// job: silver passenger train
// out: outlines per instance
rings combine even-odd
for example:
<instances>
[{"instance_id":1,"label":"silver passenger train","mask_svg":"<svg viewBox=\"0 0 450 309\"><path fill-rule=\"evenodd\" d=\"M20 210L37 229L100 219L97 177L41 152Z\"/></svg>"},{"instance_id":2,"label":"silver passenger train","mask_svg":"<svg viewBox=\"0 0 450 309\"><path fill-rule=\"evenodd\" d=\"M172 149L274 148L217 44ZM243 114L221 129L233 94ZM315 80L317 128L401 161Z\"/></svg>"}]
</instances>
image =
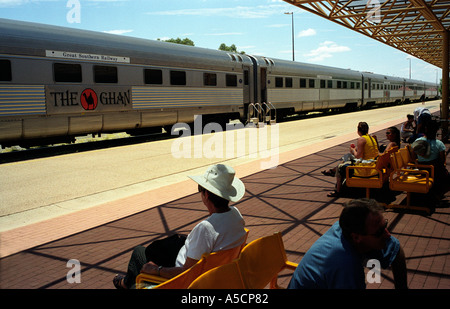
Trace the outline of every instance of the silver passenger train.
<instances>
[{"instance_id":1,"label":"silver passenger train","mask_svg":"<svg viewBox=\"0 0 450 309\"><path fill-rule=\"evenodd\" d=\"M47 144L64 141L73 141L74 137L82 135L124 131L136 133L156 130L160 132L162 127L170 128L175 122L193 123L195 115L202 115L204 121L226 122L230 119L248 120L256 104L263 104L280 116L313 111L363 108L378 104L399 103L437 96L437 86L431 83L343 69L227 52L62 27L0 19L0 142L1 146Z\"/></svg>"}]
</instances>

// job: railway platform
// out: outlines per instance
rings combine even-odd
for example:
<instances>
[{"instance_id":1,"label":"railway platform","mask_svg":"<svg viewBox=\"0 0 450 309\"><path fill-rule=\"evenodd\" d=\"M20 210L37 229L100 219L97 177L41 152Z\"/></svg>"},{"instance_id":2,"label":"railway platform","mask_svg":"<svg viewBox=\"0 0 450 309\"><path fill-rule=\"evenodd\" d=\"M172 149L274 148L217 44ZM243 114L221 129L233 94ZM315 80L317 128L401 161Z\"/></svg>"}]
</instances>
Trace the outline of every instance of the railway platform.
<instances>
[{"instance_id":1,"label":"railway platform","mask_svg":"<svg viewBox=\"0 0 450 309\"><path fill-rule=\"evenodd\" d=\"M174 232L187 234L198 222L209 215L203 205L193 182L186 178L184 182L107 203L103 205L18 228L1 234L3 246L20 235L25 243L29 238L35 241L28 249L24 243L0 259L0 289L114 289L112 279L115 274L125 272L132 249L138 245L146 245L156 239L164 237ZM255 168L258 161L235 167L238 176L246 184L246 193L243 199L234 205L238 207L246 221L246 226L250 231L248 241L277 232L282 232L288 259L298 263L306 251L338 218L344 203L352 198L364 197L364 191L358 191L354 195L330 199L326 194L334 188L335 179L321 174L322 170L336 165L342 155L347 152L349 141L356 139L354 135L332 139L280 154L280 164L274 169L260 170ZM399 239L406 255L409 287L413 289L450 289L450 194L447 190L443 198L430 215L412 211L390 211L385 213L391 234ZM393 289L393 278L391 270L382 270L381 283L366 284L368 289ZM80 282L69 282L67 275L71 268L67 262L71 260L79 261L81 267ZM113 217L120 209L129 208L130 212L139 205L143 209L119 218ZM387 124L370 131L383 138ZM278 281L285 287L291 278L287 272ZM391 197L398 201L404 201L406 194L400 193ZM379 191L371 191L374 198L387 198ZM63 230L70 230L71 226L78 226L68 235L59 232ZM447 167L450 162L447 156Z\"/></svg>"}]
</instances>

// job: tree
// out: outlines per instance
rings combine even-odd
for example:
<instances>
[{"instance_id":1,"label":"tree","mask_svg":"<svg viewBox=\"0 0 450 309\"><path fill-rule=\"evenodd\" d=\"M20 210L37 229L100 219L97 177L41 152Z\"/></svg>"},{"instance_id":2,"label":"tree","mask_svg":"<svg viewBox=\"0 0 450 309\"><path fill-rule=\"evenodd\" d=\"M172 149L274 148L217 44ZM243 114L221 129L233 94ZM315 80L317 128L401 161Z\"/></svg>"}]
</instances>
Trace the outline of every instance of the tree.
<instances>
[{"instance_id":1,"label":"tree","mask_svg":"<svg viewBox=\"0 0 450 309\"><path fill-rule=\"evenodd\" d=\"M182 39L178 37L177 39L173 39L173 38L166 40L162 40L165 42L167 42L179 44L191 46L195 46L193 41L191 39L187 38ZM160 40L159 37L158 40Z\"/></svg>"},{"instance_id":2,"label":"tree","mask_svg":"<svg viewBox=\"0 0 450 309\"><path fill-rule=\"evenodd\" d=\"M222 43L219 47L218 49L224 51L226 51L236 53L245 54L245 52L243 51L237 51L237 48L234 43L230 46L228 46L224 43Z\"/></svg>"}]
</instances>

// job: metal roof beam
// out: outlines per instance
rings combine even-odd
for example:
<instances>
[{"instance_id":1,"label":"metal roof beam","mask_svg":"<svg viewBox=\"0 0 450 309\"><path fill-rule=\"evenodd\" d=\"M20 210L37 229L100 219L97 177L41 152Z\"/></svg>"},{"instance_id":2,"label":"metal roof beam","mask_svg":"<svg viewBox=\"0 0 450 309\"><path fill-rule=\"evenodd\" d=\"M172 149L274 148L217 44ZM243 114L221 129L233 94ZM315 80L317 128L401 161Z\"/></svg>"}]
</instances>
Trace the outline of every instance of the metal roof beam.
<instances>
[{"instance_id":1,"label":"metal roof beam","mask_svg":"<svg viewBox=\"0 0 450 309\"><path fill-rule=\"evenodd\" d=\"M377 8L373 5L375 1L370 2L357 0L284 0L284 1L314 14L318 15L343 26L422 59L437 66L442 66L442 52L443 32L450 30L450 0L379 0Z\"/></svg>"}]
</instances>

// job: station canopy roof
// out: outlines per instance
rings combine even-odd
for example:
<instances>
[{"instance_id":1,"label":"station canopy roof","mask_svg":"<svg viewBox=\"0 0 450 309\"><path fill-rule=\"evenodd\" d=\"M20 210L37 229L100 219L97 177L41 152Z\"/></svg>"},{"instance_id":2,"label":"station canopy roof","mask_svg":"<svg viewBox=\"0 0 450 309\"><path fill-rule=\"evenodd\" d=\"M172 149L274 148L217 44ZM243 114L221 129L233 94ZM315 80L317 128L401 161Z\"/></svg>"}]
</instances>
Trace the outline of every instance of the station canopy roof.
<instances>
[{"instance_id":1,"label":"station canopy roof","mask_svg":"<svg viewBox=\"0 0 450 309\"><path fill-rule=\"evenodd\" d=\"M434 0L344 0L333 1L329 0L283 0L288 3L337 23L386 44L443 69L443 33L450 30L450 1Z\"/></svg>"}]
</instances>

